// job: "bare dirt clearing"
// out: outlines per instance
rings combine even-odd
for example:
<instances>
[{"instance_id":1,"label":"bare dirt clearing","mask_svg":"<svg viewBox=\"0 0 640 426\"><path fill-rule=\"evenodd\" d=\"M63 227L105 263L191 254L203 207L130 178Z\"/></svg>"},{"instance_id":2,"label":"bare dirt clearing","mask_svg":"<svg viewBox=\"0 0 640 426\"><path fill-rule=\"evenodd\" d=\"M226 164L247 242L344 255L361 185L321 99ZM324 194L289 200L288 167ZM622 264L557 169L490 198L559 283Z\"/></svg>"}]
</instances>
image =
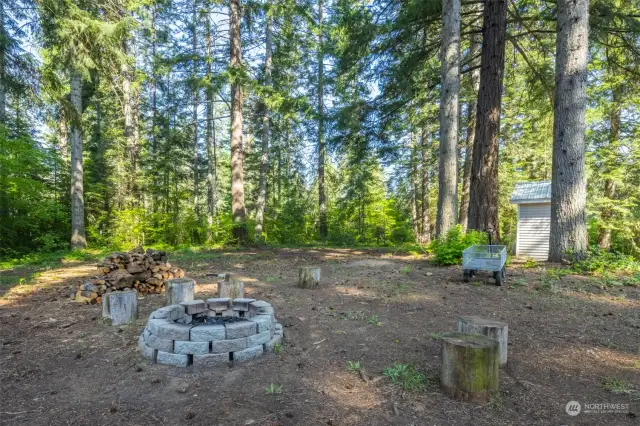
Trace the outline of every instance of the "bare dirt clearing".
<instances>
[{"instance_id":1,"label":"bare dirt clearing","mask_svg":"<svg viewBox=\"0 0 640 426\"><path fill-rule=\"evenodd\" d=\"M284 352L227 368L204 370L175 368L147 363L137 352L137 339L150 312L163 304L163 295L147 295L140 299L140 319L136 325L114 328L102 322L100 305L78 305L64 296L63 290L96 273L91 263L67 264L38 274L31 285L4 287L0 305L0 423L5 424L131 424L296 425L382 425L637 424L640 413L640 288L622 287L606 292L591 286L585 278L568 276L550 284L544 271L509 267L506 286L496 288L489 273L464 284L460 267L437 268L416 257L375 251L339 249L302 250L286 249L199 253L187 256L170 256L170 260L198 281L197 294L202 298L213 297L216 285L206 274L228 271L244 277L249 296L271 302L285 330ZM405 392L383 376L383 370L397 362L414 363L432 384L440 369L438 335L455 329L457 315L480 315L509 323L509 364L501 373L501 394L486 405L461 403L444 396L435 385L420 393ZM630 414L565 414L565 404L572 399L584 403L630 403ZM323 268L323 284L320 290L296 289L297 267L316 264ZM371 379L367 383L347 368L347 361L360 361ZM625 384L614 392L602 382L614 379ZM273 383L280 393L266 394L265 389Z\"/></svg>"}]
</instances>

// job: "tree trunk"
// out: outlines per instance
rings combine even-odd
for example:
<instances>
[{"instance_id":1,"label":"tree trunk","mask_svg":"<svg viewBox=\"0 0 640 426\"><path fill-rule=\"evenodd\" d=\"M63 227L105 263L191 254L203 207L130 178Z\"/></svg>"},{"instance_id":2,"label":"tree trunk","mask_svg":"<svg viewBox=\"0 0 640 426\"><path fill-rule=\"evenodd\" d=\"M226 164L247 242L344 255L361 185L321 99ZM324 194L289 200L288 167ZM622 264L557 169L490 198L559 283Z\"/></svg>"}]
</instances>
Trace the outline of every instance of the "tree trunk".
<instances>
[{"instance_id":1,"label":"tree trunk","mask_svg":"<svg viewBox=\"0 0 640 426\"><path fill-rule=\"evenodd\" d=\"M102 297L103 311L103 318L111 321L111 325L116 326L135 322L138 318L137 291L133 290L134 291L118 291L104 294Z\"/></svg>"},{"instance_id":2,"label":"tree trunk","mask_svg":"<svg viewBox=\"0 0 640 426\"><path fill-rule=\"evenodd\" d=\"M207 41L207 79L209 86L206 91L207 101L207 127L206 131L207 145L207 157L208 161L207 174L207 241L211 242L213 239L213 222L216 215L217 197L217 170L215 122L214 117L215 105L213 87L213 60L215 40L211 28L211 18L207 17L206 21Z\"/></svg>"},{"instance_id":3,"label":"tree trunk","mask_svg":"<svg viewBox=\"0 0 640 426\"><path fill-rule=\"evenodd\" d=\"M244 281L238 281L234 280L232 281L225 280L218 282L218 297L221 298L231 298L229 299L243 298L245 293L244 288Z\"/></svg>"},{"instance_id":4,"label":"tree trunk","mask_svg":"<svg viewBox=\"0 0 640 426\"><path fill-rule=\"evenodd\" d=\"M84 203L82 143L82 133L81 129L82 121L82 78L80 72L74 71L71 76L70 84L71 90L71 100L74 110L74 115L71 121L71 226L72 233L71 238L71 248L75 249L80 248L86 248L85 224L84 211Z\"/></svg>"},{"instance_id":5,"label":"tree trunk","mask_svg":"<svg viewBox=\"0 0 640 426\"><path fill-rule=\"evenodd\" d=\"M258 195L256 210L256 223L255 230L256 238L263 240L263 219L266 201L268 164L269 142L269 107L265 101L262 108L264 108L262 120L262 142L260 164L260 169ZM270 11L266 11L266 31L265 54L265 85L268 91L271 85L272 53L272 26L271 22Z\"/></svg>"},{"instance_id":6,"label":"tree trunk","mask_svg":"<svg viewBox=\"0 0 640 426\"><path fill-rule=\"evenodd\" d=\"M0 1L0 125L6 125L6 80L5 65L6 43L5 27L4 2Z\"/></svg>"},{"instance_id":7,"label":"tree trunk","mask_svg":"<svg viewBox=\"0 0 640 426\"><path fill-rule=\"evenodd\" d=\"M320 283L321 275L321 268L313 266L304 266L299 268L298 287L300 288L309 289L318 288Z\"/></svg>"},{"instance_id":8,"label":"tree trunk","mask_svg":"<svg viewBox=\"0 0 640 426\"><path fill-rule=\"evenodd\" d=\"M419 214L421 211L419 203L420 203L420 198L418 172L418 164L417 145L413 131L410 138L410 176L411 186L412 220L414 236L416 243L421 243L421 228L420 224L421 218Z\"/></svg>"},{"instance_id":9,"label":"tree trunk","mask_svg":"<svg viewBox=\"0 0 640 426\"><path fill-rule=\"evenodd\" d=\"M193 194L194 212L197 219L199 215L199 161L198 138L198 106L199 86L197 80L197 62L198 58L197 51L197 0L194 0L193 5L193 12L192 23L193 27L192 32L192 59L193 65L192 76L193 84L192 107L193 133Z\"/></svg>"},{"instance_id":10,"label":"tree trunk","mask_svg":"<svg viewBox=\"0 0 640 426\"><path fill-rule=\"evenodd\" d=\"M506 366L508 361L508 324L501 322L476 316L459 316L457 319L457 331L467 333L484 335L498 341L499 347L499 363L500 367Z\"/></svg>"},{"instance_id":11,"label":"tree trunk","mask_svg":"<svg viewBox=\"0 0 640 426\"><path fill-rule=\"evenodd\" d=\"M59 136L59 150L61 158L66 165L69 161L69 135L67 119L67 113L62 104L59 107L58 138Z\"/></svg>"},{"instance_id":12,"label":"tree trunk","mask_svg":"<svg viewBox=\"0 0 640 426\"><path fill-rule=\"evenodd\" d=\"M429 194L430 166L431 148L429 145L429 134L427 125L423 125L421 133L421 152L421 193L422 197L421 208L421 244L428 244L431 240L431 222L429 214Z\"/></svg>"},{"instance_id":13,"label":"tree trunk","mask_svg":"<svg viewBox=\"0 0 640 426\"><path fill-rule=\"evenodd\" d=\"M318 153L318 179L319 235L321 239L326 239L328 235L327 214L327 207L325 181L325 166L326 148L324 138L324 62L323 39L323 9L324 5L323 0L318 0L318 49L317 54L318 66L317 73L318 83L317 81L318 99L317 111L318 119L318 133L317 137Z\"/></svg>"},{"instance_id":14,"label":"tree trunk","mask_svg":"<svg viewBox=\"0 0 640 426\"><path fill-rule=\"evenodd\" d=\"M443 14L442 41L442 74L440 98L440 115L439 180L436 231L436 237L441 238L457 221L457 150L460 78L459 69L460 43L460 0L442 0Z\"/></svg>"},{"instance_id":15,"label":"tree trunk","mask_svg":"<svg viewBox=\"0 0 640 426\"><path fill-rule=\"evenodd\" d=\"M552 167L552 192L550 246L550 261L561 261L568 252L582 252L587 249L587 231L585 221L586 191L585 150L585 132L586 92L588 53L588 0L558 0L557 34L556 47L556 82L554 106L554 133Z\"/></svg>"},{"instance_id":16,"label":"tree trunk","mask_svg":"<svg viewBox=\"0 0 640 426\"><path fill-rule=\"evenodd\" d=\"M157 125L157 82L156 57L157 34L156 33L156 3L154 2L152 6L151 37L152 64L151 65L152 70L151 89L151 106L152 110L151 125L151 137L152 141L151 146L151 153L154 154L157 152L157 133L156 129ZM156 203L154 200L154 210Z\"/></svg>"},{"instance_id":17,"label":"tree trunk","mask_svg":"<svg viewBox=\"0 0 640 426\"><path fill-rule=\"evenodd\" d=\"M183 278L179 278L167 280L165 284L165 305L173 305L194 300L195 288L196 281L190 278L185 277Z\"/></svg>"},{"instance_id":18,"label":"tree trunk","mask_svg":"<svg viewBox=\"0 0 640 426\"><path fill-rule=\"evenodd\" d=\"M469 196L474 142L475 136L476 119L478 95L480 83L480 68L475 68L470 74L471 85L473 90L471 97L467 103L467 132L465 146L465 154L463 170L462 187L459 214L459 222L463 230L466 231L468 223ZM468 55L470 60L474 58L480 53L480 41L478 36L474 35L472 37ZM473 60L468 66L475 66L477 61Z\"/></svg>"},{"instance_id":19,"label":"tree trunk","mask_svg":"<svg viewBox=\"0 0 640 426\"><path fill-rule=\"evenodd\" d=\"M136 201L135 192L138 149L135 137L133 112L134 114L133 102L133 98L131 85L132 81L132 72L129 65L126 62L121 65L122 83L123 107L124 129L124 135L126 142L126 147L129 160L130 171L127 175L129 193L134 195L133 200ZM128 40L124 39L122 43L123 52L128 60L129 54Z\"/></svg>"},{"instance_id":20,"label":"tree trunk","mask_svg":"<svg viewBox=\"0 0 640 426\"><path fill-rule=\"evenodd\" d=\"M489 231L493 241L500 241L499 228L498 209L499 205L498 190L498 165L500 118L504 71L507 0L488 0L485 4L483 19L483 38L480 77L480 84L477 105L477 117L472 161L469 203L468 228Z\"/></svg>"},{"instance_id":21,"label":"tree trunk","mask_svg":"<svg viewBox=\"0 0 640 426\"><path fill-rule=\"evenodd\" d=\"M242 111L243 91L239 79L238 72L242 66L241 39L240 34L241 12L240 0L230 0L230 67L235 73L231 88L232 101L231 110L231 136L230 140L231 162L231 201L233 225L233 235L242 242L246 242L247 234L245 219L246 214L244 196L243 143L243 115Z\"/></svg>"},{"instance_id":22,"label":"tree trunk","mask_svg":"<svg viewBox=\"0 0 640 426\"><path fill-rule=\"evenodd\" d=\"M614 212L612 206L615 201L616 191L616 181L610 176L611 170L616 164L608 164L613 161L606 159L603 172L606 176L604 183L604 198L605 204L601 210L601 223L598 235L598 245L603 249L608 251L611 247L611 223ZM621 113L622 87L618 85L612 89L612 110L610 114L610 133L608 151L616 151L620 137Z\"/></svg>"}]
</instances>

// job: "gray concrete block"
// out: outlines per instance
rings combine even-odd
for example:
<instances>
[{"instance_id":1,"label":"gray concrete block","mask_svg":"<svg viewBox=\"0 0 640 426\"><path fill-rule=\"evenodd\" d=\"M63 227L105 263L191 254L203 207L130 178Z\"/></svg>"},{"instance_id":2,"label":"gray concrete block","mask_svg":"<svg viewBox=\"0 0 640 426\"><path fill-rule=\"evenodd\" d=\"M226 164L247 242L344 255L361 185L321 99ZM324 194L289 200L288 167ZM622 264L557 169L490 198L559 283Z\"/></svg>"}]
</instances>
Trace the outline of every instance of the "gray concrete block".
<instances>
[{"instance_id":1,"label":"gray concrete block","mask_svg":"<svg viewBox=\"0 0 640 426\"><path fill-rule=\"evenodd\" d=\"M169 352L169 353L173 352L173 340L159 337L154 334L150 333L145 339L147 345L155 349L165 352Z\"/></svg>"},{"instance_id":2,"label":"gray concrete block","mask_svg":"<svg viewBox=\"0 0 640 426\"><path fill-rule=\"evenodd\" d=\"M147 345L142 336L141 337L140 335L138 344L140 352L143 357L152 361L155 361L157 350Z\"/></svg>"},{"instance_id":3,"label":"gray concrete block","mask_svg":"<svg viewBox=\"0 0 640 426\"><path fill-rule=\"evenodd\" d=\"M196 367L211 367L224 365L228 365L229 361L229 353L225 352L225 353L216 354L196 355L193 356L193 365Z\"/></svg>"},{"instance_id":4,"label":"gray concrete block","mask_svg":"<svg viewBox=\"0 0 640 426\"><path fill-rule=\"evenodd\" d=\"M282 324L276 322L274 328L276 336L277 335L283 336L284 334L284 330Z\"/></svg>"},{"instance_id":5,"label":"gray concrete block","mask_svg":"<svg viewBox=\"0 0 640 426\"><path fill-rule=\"evenodd\" d=\"M159 331L161 326L169 324L174 324L174 322L167 319L149 319L147 323L147 328L150 332L154 334L159 335Z\"/></svg>"},{"instance_id":6,"label":"gray concrete block","mask_svg":"<svg viewBox=\"0 0 640 426\"><path fill-rule=\"evenodd\" d=\"M185 313L189 315L193 315L204 312L208 310L207 305L203 300L194 300L192 301L185 301L180 304L185 308Z\"/></svg>"},{"instance_id":7,"label":"gray concrete block","mask_svg":"<svg viewBox=\"0 0 640 426\"><path fill-rule=\"evenodd\" d=\"M249 311L251 316L259 314L273 314L274 312L272 306L268 302L257 300L249 304Z\"/></svg>"},{"instance_id":8,"label":"gray concrete block","mask_svg":"<svg viewBox=\"0 0 640 426\"><path fill-rule=\"evenodd\" d=\"M191 325L179 324L172 322L168 323L162 324L158 327L158 331L153 333L160 337L167 339L188 341L190 333Z\"/></svg>"},{"instance_id":9,"label":"gray concrete block","mask_svg":"<svg viewBox=\"0 0 640 426\"><path fill-rule=\"evenodd\" d=\"M211 298L207 300L208 309L218 312L221 312L231 308L231 298Z\"/></svg>"},{"instance_id":10,"label":"gray concrete block","mask_svg":"<svg viewBox=\"0 0 640 426\"><path fill-rule=\"evenodd\" d=\"M185 314L180 318L180 319L176 321L177 323L184 324L191 324L193 319L193 315Z\"/></svg>"},{"instance_id":11,"label":"gray concrete block","mask_svg":"<svg viewBox=\"0 0 640 426\"><path fill-rule=\"evenodd\" d=\"M179 354L196 354L201 355L209 353L209 342L178 341L174 341L174 347L173 352Z\"/></svg>"},{"instance_id":12,"label":"gray concrete block","mask_svg":"<svg viewBox=\"0 0 640 426\"><path fill-rule=\"evenodd\" d=\"M257 331L260 332L266 331L271 329L274 326L271 315L256 315L256 316L249 318L248 319L248 320L257 324Z\"/></svg>"},{"instance_id":13,"label":"gray concrete block","mask_svg":"<svg viewBox=\"0 0 640 426\"><path fill-rule=\"evenodd\" d=\"M272 337L271 330L267 330L260 333L250 336L247 337L247 346L248 348L256 346L260 346L263 344L268 342Z\"/></svg>"},{"instance_id":14,"label":"gray concrete block","mask_svg":"<svg viewBox=\"0 0 640 426\"><path fill-rule=\"evenodd\" d=\"M160 319L177 320L181 318L185 314L185 310L183 306L179 305L169 305L171 306L166 306L156 310L151 313L149 319Z\"/></svg>"},{"instance_id":15,"label":"gray concrete block","mask_svg":"<svg viewBox=\"0 0 640 426\"><path fill-rule=\"evenodd\" d=\"M246 312L249 311L249 304L256 301L255 299L245 298L237 298L232 300L232 309L238 311L242 311Z\"/></svg>"},{"instance_id":16,"label":"gray concrete block","mask_svg":"<svg viewBox=\"0 0 640 426\"><path fill-rule=\"evenodd\" d=\"M225 317L239 317L239 311L231 310L233 309L227 309L229 310L222 311L222 316Z\"/></svg>"},{"instance_id":17,"label":"gray concrete block","mask_svg":"<svg viewBox=\"0 0 640 426\"><path fill-rule=\"evenodd\" d=\"M156 361L160 364L176 366L183 367L187 367L189 363L189 356L184 354L179 354L169 353L161 351L158 351L156 357Z\"/></svg>"},{"instance_id":18,"label":"gray concrete block","mask_svg":"<svg viewBox=\"0 0 640 426\"><path fill-rule=\"evenodd\" d=\"M243 350L247 348L247 341L246 337L242 337L244 338L230 340L212 341L211 344L211 353L225 353Z\"/></svg>"},{"instance_id":19,"label":"gray concrete block","mask_svg":"<svg viewBox=\"0 0 640 426\"><path fill-rule=\"evenodd\" d=\"M233 358L234 362L239 361L245 361L253 359L263 354L264 349L262 345L253 347L240 351L233 351Z\"/></svg>"},{"instance_id":20,"label":"gray concrete block","mask_svg":"<svg viewBox=\"0 0 640 426\"><path fill-rule=\"evenodd\" d=\"M256 334L257 332L257 326L255 322L251 321L241 321L239 322L229 323L225 324L226 332L226 339L236 339Z\"/></svg>"},{"instance_id":21,"label":"gray concrete block","mask_svg":"<svg viewBox=\"0 0 640 426\"><path fill-rule=\"evenodd\" d=\"M282 344L283 338L281 335L274 335L268 342L264 344L264 351L266 352L270 352L274 351L274 348L276 344Z\"/></svg>"},{"instance_id":22,"label":"gray concrete block","mask_svg":"<svg viewBox=\"0 0 640 426\"><path fill-rule=\"evenodd\" d=\"M190 340L197 342L205 342L221 340L225 340L226 336L226 330L224 325L199 325L192 328L190 332Z\"/></svg>"}]
</instances>

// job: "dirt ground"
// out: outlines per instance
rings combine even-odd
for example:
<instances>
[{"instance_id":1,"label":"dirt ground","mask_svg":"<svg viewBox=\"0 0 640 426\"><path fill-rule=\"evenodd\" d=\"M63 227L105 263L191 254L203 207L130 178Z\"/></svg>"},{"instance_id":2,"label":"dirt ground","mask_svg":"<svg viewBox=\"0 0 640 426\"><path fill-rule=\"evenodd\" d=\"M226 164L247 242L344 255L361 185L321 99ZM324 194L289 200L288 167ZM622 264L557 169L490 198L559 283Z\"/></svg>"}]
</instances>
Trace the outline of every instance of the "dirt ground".
<instances>
[{"instance_id":1,"label":"dirt ground","mask_svg":"<svg viewBox=\"0 0 640 426\"><path fill-rule=\"evenodd\" d=\"M415 256L378 251L281 249L199 253L169 258L198 281L197 294L200 298L215 297L215 280L206 274L229 272L245 277L249 296L271 302L285 331L284 352L233 366L210 370L184 369L151 364L137 353L137 339L150 312L163 304L162 295L144 296L140 301L140 318L136 325L113 327L101 320L101 306L79 305L67 299L67 288L96 273L92 263L65 264L37 275L34 282L3 288L0 300L0 424L139 425L151 424L240 425L611 425L640 424L640 289L628 287L600 290L586 278L571 276L552 281L542 268L525 269L510 265L505 286L496 287L488 273L465 285L460 267L438 268ZM437 386L440 363L440 334L455 330L457 315L480 315L509 323L509 365L500 372L501 393L486 404L463 403L444 396ZM419 393L404 391L383 375L383 370L397 362L414 364L432 386ZM296 289L297 266L314 264L322 266L323 284L320 290ZM623 414L584 413L585 404L608 403L630 404ZM370 379L367 383L347 368L347 361L361 361ZM584 412L572 418L564 411L568 400L581 402ZM272 384L282 392L269 394L264 390Z\"/></svg>"}]
</instances>

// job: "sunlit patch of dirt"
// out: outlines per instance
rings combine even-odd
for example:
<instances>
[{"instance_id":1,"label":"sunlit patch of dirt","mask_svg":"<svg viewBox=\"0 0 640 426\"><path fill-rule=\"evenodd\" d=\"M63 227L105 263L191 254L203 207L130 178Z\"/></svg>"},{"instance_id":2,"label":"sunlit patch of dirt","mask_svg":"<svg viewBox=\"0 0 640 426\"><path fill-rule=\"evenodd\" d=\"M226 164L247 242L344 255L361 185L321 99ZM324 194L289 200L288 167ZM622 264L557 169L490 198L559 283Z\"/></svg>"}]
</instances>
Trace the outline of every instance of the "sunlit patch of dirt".
<instances>
[{"instance_id":1,"label":"sunlit patch of dirt","mask_svg":"<svg viewBox=\"0 0 640 426\"><path fill-rule=\"evenodd\" d=\"M324 374L322 379L313 381L313 386L320 392L329 396L337 404L351 408L366 409L372 408L380 405L383 400L382 396L378 390L373 385L363 382L359 375L354 373L342 372L328 372Z\"/></svg>"},{"instance_id":2,"label":"sunlit patch of dirt","mask_svg":"<svg viewBox=\"0 0 640 426\"><path fill-rule=\"evenodd\" d=\"M370 290L360 289L356 287L337 286L333 289L338 293L351 296L366 297L377 297L376 293Z\"/></svg>"},{"instance_id":3,"label":"sunlit patch of dirt","mask_svg":"<svg viewBox=\"0 0 640 426\"><path fill-rule=\"evenodd\" d=\"M610 294L601 294L578 292L569 290L562 293L565 295L586 301L597 302L619 308L631 308L640 309L640 300L627 299L622 297L609 295Z\"/></svg>"}]
</instances>

